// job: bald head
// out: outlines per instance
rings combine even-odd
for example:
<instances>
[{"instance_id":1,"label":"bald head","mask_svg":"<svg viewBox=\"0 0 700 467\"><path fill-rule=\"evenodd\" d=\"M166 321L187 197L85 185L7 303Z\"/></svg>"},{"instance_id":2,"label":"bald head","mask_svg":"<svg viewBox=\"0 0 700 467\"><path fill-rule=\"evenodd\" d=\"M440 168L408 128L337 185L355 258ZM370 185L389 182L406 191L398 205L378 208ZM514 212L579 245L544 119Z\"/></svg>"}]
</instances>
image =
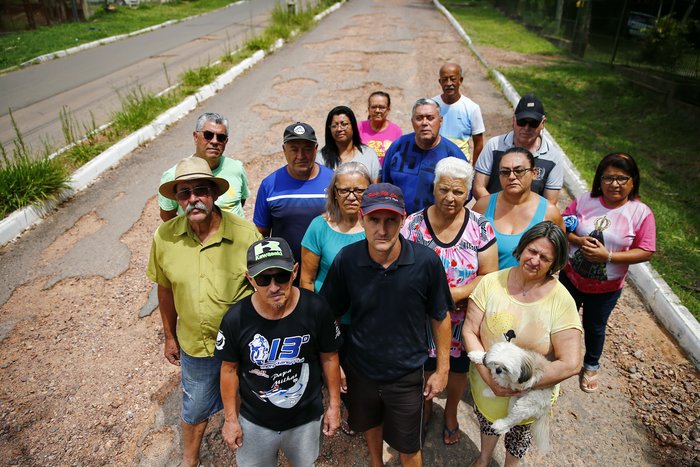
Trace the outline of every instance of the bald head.
<instances>
[{"instance_id":1,"label":"bald head","mask_svg":"<svg viewBox=\"0 0 700 467\"><path fill-rule=\"evenodd\" d=\"M439 83L443 92L441 95L442 100L447 104L452 104L458 101L461 96L459 89L463 81L462 70L461 66L455 63L446 63L440 68L439 75Z\"/></svg>"}]
</instances>

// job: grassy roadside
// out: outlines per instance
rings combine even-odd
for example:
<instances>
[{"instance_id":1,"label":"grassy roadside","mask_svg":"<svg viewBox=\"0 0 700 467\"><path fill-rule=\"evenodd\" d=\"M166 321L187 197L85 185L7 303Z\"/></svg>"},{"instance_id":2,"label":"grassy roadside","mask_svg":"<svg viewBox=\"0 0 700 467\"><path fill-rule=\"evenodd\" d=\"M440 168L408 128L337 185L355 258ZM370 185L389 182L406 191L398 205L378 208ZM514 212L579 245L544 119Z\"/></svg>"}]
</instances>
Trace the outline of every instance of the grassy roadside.
<instances>
[{"instance_id":1,"label":"grassy roadside","mask_svg":"<svg viewBox=\"0 0 700 467\"><path fill-rule=\"evenodd\" d=\"M548 117L548 128L590 185L597 164L605 154L615 151L629 152L637 160L642 174L641 193L644 202L652 208L657 222L657 252L651 262L695 317L700 320L700 215L696 201L700 196L700 157L696 149L697 131L700 120L699 113L665 106L654 97L640 92L609 67L564 58L553 62L549 60L537 66L499 68L520 94L534 91L545 101ZM460 1L442 1L478 46L483 45L530 54L565 54L559 50L552 52L550 43L494 10L486 1L472 2L468 8Z\"/></svg>"},{"instance_id":2,"label":"grassy roadside","mask_svg":"<svg viewBox=\"0 0 700 467\"><path fill-rule=\"evenodd\" d=\"M116 11L107 13L102 9L86 22L76 23L66 23L49 27L43 26L33 31L21 31L0 35L0 69L18 65L37 56L89 42L116 35L128 33L171 20L181 19L223 7L231 3L231 0L203 0L191 1L178 0L161 4L145 4L133 9L125 6L119 6Z\"/></svg>"},{"instance_id":3,"label":"grassy roadside","mask_svg":"<svg viewBox=\"0 0 700 467\"><path fill-rule=\"evenodd\" d=\"M16 139L11 157L7 154L8 150L0 145L0 196L0 215L0 219L23 207L55 198L66 187L71 173L124 137L149 123L160 114L194 93L201 87L214 81L217 77L259 50L269 50L277 39L289 40L293 32L308 30L314 23L313 17L338 0L322 0L314 7L306 10L297 15L290 15L284 7L277 6L273 9L270 24L261 34L250 39L237 51L228 53L221 58L219 63L185 71L179 78L179 85L160 96L138 87L121 97L121 110L113 115L111 125L99 132L94 123L77 122L68 109L61 109L60 116L66 145L72 147L49 161L47 148L38 156L29 153L22 140L21 130L15 126ZM82 135L88 136L81 142Z\"/></svg>"}]
</instances>

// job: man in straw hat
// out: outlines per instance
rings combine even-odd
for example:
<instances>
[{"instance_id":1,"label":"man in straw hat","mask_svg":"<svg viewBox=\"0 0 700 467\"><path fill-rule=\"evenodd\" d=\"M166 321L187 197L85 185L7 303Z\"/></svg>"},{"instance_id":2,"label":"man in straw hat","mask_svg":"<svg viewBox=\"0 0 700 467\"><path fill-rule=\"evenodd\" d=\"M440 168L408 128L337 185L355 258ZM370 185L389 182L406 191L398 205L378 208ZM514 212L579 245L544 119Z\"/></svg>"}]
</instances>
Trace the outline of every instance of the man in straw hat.
<instances>
[{"instance_id":1,"label":"man in straw hat","mask_svg":"<svg viewBox=\"0 0 700 467\"><path fill-rule=\"evenodd\" d=\"M223 408L219 388L220 360L213 356L217 333L222 318L230 305L252 293L252 287L246 279L246 253L249 246L261 237L253 224L235 215L223 211L214 204L218 196L229 188L229 184L224 178L214 177L206 161L198 157L187 157L177 164L173 180L162 184L159 189L160 194L169 199L176 200L184 214L162 224L154 235L147 272L147 276L158 285L158 298L165 336L164 356L170 363L181 367L183 398L182 414L183 446L183 466L198 465L200 445L209 417Z\"/></svg>"},{"instance_id":2,"label":"man in straw hat","mask_svg":"<svg viewBox=\"0 0 700 467\"><path fill-rule=\"evenodd\" d=\"M216 356L222 359L221 386L225 418L222 435L228 446L236 452L237 466L274 466L278 464L278 450L282 451L293 466L312 466L318 456L321 427L327 436L333 435L340 424L340 371L337 351L340 345L340 333L327 302L312 292L292 286L292 282L299 271L290 247L283 238L271 237L255 243L248 250L247 277L256 292L232 306L222 321L216 344ZM323 418L322 374L326 381L329 397L328 407Z\"/></svg>"},{"instance_id":3,"label":"man in straw hat","mask_svg":"<svg viewBox=\"0 0 700 467\"><path fill-rule=\"evenodd\" d=\"M449 369L449 350L451 339L451 323L447 312L455 309L441 259L431 248L407 240L399 234L405 218L405 206L402 191L391 183L371 184L362 196L360 216L367 238L342 248L334 260L320 292L327 300L337 317L352 309L352 320L350 325L348 355L344 363L350 429L363 433L370 453L370 467L383 466L382 452L383 440L398 451L402 466L422 466L422 413L424 398L430 400L445 388ZM425 382L423 368L428 357L425 327L427 322L431 324L437 352L437 369Z\"/></svg>"}]
</instances>

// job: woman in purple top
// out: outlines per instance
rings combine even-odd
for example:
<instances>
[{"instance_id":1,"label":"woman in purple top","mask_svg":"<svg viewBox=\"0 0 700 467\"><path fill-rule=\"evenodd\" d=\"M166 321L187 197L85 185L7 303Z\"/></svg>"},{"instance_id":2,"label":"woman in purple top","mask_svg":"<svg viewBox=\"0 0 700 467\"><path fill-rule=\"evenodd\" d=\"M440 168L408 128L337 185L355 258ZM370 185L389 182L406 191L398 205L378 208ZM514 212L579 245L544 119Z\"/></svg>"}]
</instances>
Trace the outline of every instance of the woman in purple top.
<instances>
[{"instance_id":1,"label":"woman in purple top","mask_svg":"<svg viewBox=\"0 0 700 467\"><path fill-rule=\"evenodd\" d=\"M406 220L402 229L403 237L432 248L441 258L456 308L451 314L452 332L452 341L450 353L450 372L448 377L447 394L444 416L443 443L454 444L461 438L457 418L457 407L466 387L469 361L462 345L462 328L469 296L483 276L498 269L498 254L494 231L490 223L481 215L465 208L474 173L471 165L465 160L449 157L438 162L435 168L434 194L436 203L411 215ZM426 377L436 369L435 343L429 334L429 357L424 366ZM432 401L426 401L424 409L426 424L432 414Z\"/></svg>"}]
</instances>

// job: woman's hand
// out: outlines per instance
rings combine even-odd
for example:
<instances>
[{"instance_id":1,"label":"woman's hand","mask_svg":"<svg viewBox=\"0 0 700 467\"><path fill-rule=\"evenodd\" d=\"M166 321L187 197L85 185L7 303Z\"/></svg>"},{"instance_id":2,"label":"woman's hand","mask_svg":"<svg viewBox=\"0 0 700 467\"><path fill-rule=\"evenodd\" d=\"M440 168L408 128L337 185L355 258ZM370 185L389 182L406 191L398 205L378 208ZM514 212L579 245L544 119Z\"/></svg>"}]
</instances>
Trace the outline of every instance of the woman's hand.
<instances>
[{"instance_id":1,"label":"woman's hand","mask_svg":"<svg viewBox=\"0 0 700 467\"><path fill-rule=\"evenodd\" d=\"M500 386L493 378L489 369L485 365L481 364L477 364L476 368L482 378L496 396L501 397L506 397L519 396L523 394L523 391L515 391L511 389Z\"/></svg>"},{"instance_id":2,"label":"woman's hand","mask_svg":"<svg viewBox=\"0 0 700 467\"><path fill-rule=\"evenodd\" d=\"M588 236L583 238L583 241L580 248L584 258L588 261L594 263L604 263L608 261L609 252L605 246L593 237Z\"/></svg>"}]
</instances>

